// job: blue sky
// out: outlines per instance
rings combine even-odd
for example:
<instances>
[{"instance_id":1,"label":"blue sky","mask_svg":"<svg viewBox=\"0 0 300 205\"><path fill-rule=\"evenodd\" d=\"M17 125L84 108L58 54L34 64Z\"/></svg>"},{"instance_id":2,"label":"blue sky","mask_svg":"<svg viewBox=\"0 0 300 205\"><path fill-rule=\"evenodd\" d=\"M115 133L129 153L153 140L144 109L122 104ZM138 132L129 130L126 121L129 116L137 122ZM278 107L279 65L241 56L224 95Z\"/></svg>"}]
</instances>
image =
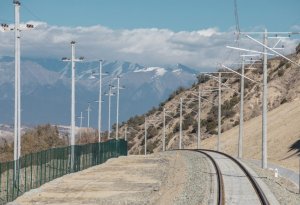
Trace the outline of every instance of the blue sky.
<instances>
[{"instance_id":1,"label":"blue sky","mask_svg":"<svg viewBox=\"0 0 300 205\"><path fill-rule=\"evenodd\" d=\"M226 61L235 61L227 54L232 52L225 46L235 44L235 38L234 34L235 24L233 0L21 0L21 22L34 21L35 29L31 31L22 32L22 57L60 58L69 54L70 50L69 42L73 40L77 42L77 53L89 59L103 59L111 61L118 60L128 61L147 66L161 66L180 63L196 68L215 68L218 63ZM262 31L265 27L270 31L300 31L300 0L237 0L241 31ZM14 37L13 32L0 32L0 55L14 55ZM10 23L13 27L14 11L12 0L0 0L0 23ZM293 51L300 40L300 34L291 39L287 39L282 42L285 46L284 55ZM253 48L255 43L241 39L240 45L246 48ZM275 43L270 41L270 46ZM233 56L238 57L237 53Z\"/></svg>"},{"instance_id":2,"label":"blue sky","mask_svg":"<svg viewBox=\"0 0 300 205\"><path fill-rule=\"evenodd\" d=\"M51 25L66 26L89 26L99 24L103 26L115 29L152 28L164 28L176 31L189 31L213 27L217 27L222 31L226 30L235 25L233 6L233 0L22 0L22 20L26 21L31 20L46 22ZM270 30L277 31L288 30L294 25L300 23L300 15L299 11L300 5L300 0L238 0L238 5L241 29L250 29L257 26L265 26ZM13 22L13 11L12 0L0 0L0 21L4 21Z\"/></svg>"}]
</instances>

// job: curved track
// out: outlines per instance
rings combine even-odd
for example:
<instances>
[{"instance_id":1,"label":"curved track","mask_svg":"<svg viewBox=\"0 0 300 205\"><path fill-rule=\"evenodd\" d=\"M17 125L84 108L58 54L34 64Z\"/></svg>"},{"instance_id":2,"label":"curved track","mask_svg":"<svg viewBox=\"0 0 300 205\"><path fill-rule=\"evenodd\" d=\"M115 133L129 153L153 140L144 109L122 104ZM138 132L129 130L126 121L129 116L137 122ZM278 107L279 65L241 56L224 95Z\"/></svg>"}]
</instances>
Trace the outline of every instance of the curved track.
<instances>
[{"instance_id":1,"label":"curved track","mask_svg":"<svg viewBox=\"0 0 300 205\"><path fill-rule=\"evenodd\" d=\"M262 205L270 205L270 204L264 193L254 178L244 166L243 164L233 157L227 154L213 150L202 149L198 150L189 150L199 152L203 154L209 158L212 162L216 170L218 181L218 195L219 193L218 200L218 205L225 204L225 196L223 179L221 171L216 161L208 152L211 152L219 154L224 156L228 158L236 164L242 171L248 179L252 186L260 201Z\"/></svg>"},{"instance_id":2,"label":"curved track","mask_svg":"<svg viewBox=\"0 0 300 205\"><path fill-rule=\"evenodd\" d=\"M211 156L205 152L199 150L195 150L195 151L203 154L210 159L215 169L218 183L218 188L217 192L218 192L217 204L220 205L225 205L225 199L224 186L223 177L220 169L218 165L212 156Z\"/></svg>"}]
</instances>

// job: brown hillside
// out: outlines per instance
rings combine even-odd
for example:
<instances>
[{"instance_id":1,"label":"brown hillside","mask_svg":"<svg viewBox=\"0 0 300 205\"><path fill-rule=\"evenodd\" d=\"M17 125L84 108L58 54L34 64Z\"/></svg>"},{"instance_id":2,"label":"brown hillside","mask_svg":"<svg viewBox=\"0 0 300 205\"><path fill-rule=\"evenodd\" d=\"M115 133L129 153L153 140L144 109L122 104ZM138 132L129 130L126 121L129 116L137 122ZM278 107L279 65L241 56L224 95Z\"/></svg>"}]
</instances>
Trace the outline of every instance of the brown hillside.
<instances>
[{"instance_id":1,"label":"brown hillside","mask_svg":"<svg viewBox=\"0 0 300 205\"><path fill-rule=\"evenodd\" d=\"M179 99L183 97L185 106L183 110L183 123L184 147L188 147L193 146L196 141L197 129L197 115L196 115L198 103L189 98L193 97L192 93L197 94L199 86L202 89L217 86L217 82L212 79L208 79L203 76L199 76L199 82L189 89L179 89L173 93L167 101L160 104L159 108L154 108L146 114L142 116L136 116L131 118L120 127L121 135L124 135L125 123L139 132L132 132L128 135L130 154L136 154L143 153L144 139L144 117L161 119L148 128L148 153L162 151L162 113L164 107L174 119L168 118L166 122L167 149L178 148L179 124ZM269 111L273 110L289 102L299 102L296 100L300 95L300 75L299 70L300 68L280 57L276 57L268 61L268 85L269 89L268 96L268 107ZM239 95L233 91L227 89L222 92L222 132L228 133L227 131L239 124ZM245 102L244 119L247 121L261 115L261 103L262 85L252 83L249 81L245 80ZM202 102L201 123L201 130L202 140L208 138L215 136L217 129L217 107L205 101ZM262 64L257 64L254 69L246 69L247 76L260 82L262 81ZM227 84L232 88L239 91L239 76L232 74L222 77L222 81ZM217 105L217 92L208 93L207 100L212 101ZM300 53L287 56L300 64ZM286 150L300 137L297 135L292 139L286 143ZM254 138L260 134L253 134L260 131L260 129L255 128L251 135L248 133L249 137ZM246 156L249 158L259 158L259 154ZM270 120L268 130L274 125ZM280 163L293 168L294 167L284 163ZM279 142L286 139L278 138ZM277 156L276 160L272 160L279 163ZM280 154L282 157L287 155ZM212 137L209 141L213 140Z\"/></svg>"}]
</instances>

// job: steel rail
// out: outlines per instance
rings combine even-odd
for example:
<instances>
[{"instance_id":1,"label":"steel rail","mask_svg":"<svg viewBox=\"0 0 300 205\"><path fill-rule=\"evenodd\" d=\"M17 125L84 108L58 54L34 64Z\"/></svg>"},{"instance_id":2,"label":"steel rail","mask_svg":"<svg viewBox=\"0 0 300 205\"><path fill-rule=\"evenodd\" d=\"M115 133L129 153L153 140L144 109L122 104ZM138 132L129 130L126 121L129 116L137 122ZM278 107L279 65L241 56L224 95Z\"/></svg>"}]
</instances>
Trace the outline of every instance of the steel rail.
<instances>
[{"instance_id":1,"label":"steel rail","mask_svg":"<svg viewBox=\"0 0 300 205\"><path fill-rule=\"evenodd\" d=\"M217 189L218 194L217 199L217 205L225 205L225 196L224 183L222 173L216 161L212 156L208 154L204 151L201 150L203 149L174 149L177 151L183 151L181 150L187 151L191 151L200 153L204 155L208 158L209 158L213 165L215 169L216 173L218 190Z\"/></svg>"},{"instance_id":2,"label":"steel rail","mask_svg":"<svg viewBox=\"0 0 300 205\"><path fill-rule=\"evenodd\" d=\"M203 149L200 150L203 152L212 152L217 153L223 155L227 157L236 163L245 174L248 179L253 187L260 200L262 205L270 205L270 204L266 196L257 182L247 169L240 161L229 155L225 153L213 150Z\"/></svg>"}]
</instances>

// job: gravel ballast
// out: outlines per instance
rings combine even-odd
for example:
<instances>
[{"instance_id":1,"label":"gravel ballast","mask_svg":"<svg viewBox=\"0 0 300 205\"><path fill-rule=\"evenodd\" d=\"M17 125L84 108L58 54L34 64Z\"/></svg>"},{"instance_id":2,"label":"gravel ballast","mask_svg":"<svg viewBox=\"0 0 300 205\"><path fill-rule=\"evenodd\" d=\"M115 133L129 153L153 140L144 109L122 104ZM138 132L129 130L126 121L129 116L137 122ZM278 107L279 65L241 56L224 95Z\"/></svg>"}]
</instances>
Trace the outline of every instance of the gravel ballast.
<instances>
[{"instance_id":1,"label":"gravel ballast","mask_svg":"<svg viewBox=\"0 0 300 205\"><path fill-rule=\"evenodd\" d=\"M274 172L275 171L262 169L252 162L246 161L242 161L245 163L257 173L257 174L269 188L275 196L281 205L299 205L300 203L300 196L299 191L295 184L288 180L282 177L275 177Z\"/></svg>"},{"instance_id":2,"label":"gravel ballast","mask_svg":"<svg viewBox=\"0 0 300 205\"><path fill-rule=\"evenodd\" d=\"M213 192L215 180L215 172L211 170L212 168L209 160L203 154L195 152L189 151L181 151L181 154L185 160L187 170L185 174L186 174L186 181L184 187L184 191L178 196L174 200L173 204L178 205L185 205L190 204L188 205L209 204L214 204L215 197Z\"/></svg>"}]
</instances>

